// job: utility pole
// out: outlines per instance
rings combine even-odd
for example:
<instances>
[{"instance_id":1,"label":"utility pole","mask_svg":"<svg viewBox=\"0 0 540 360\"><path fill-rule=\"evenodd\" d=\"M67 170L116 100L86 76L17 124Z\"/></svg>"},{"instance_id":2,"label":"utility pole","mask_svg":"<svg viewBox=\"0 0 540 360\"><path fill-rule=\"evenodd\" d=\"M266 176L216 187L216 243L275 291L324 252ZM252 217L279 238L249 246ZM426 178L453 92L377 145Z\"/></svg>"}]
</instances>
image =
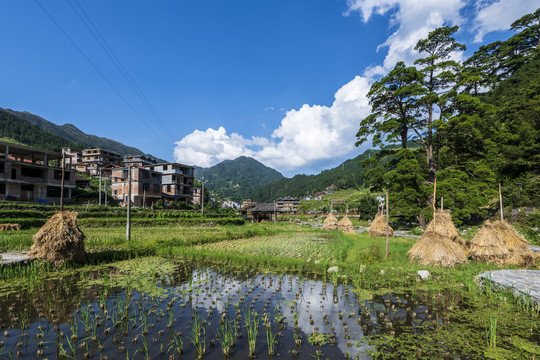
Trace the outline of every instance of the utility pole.
<instances>
[{"instance_id":1,"label":"utility pole","mask_svg":"<svg viewBox=\"0 0 540 360\"><path fill-rule=\"evenodd\" d=\"M107 182L107 178L105 178L105 184L104 188L105 194L105 203L106 207L108 204L108 200L107 195L108 195L107 184L108 186Z\"/></svg>"},{"instance_id":2,"label":"utility pole","mask_svg":"<svg viewBox=\"0 0 540 360\"><path fill-rule=\"evenodd\" d=\"M201 182L202 184L201 201L202 206L201 209L201 213L204 214L204 177L203 177Z\"/></svg>"},{"instance_id":3,"label":"utility pole","mask_svg":"<svg viewBox=\"0 0 540 360\"><path fill-rule=\"evenodd\" d=\"M503 209L502 192L501 183L499 183L499 193L500 209L500 213L501 221L504 221L503 213Z\"/></svg>"},{"instance_id":4,"label":"utility pole","mask_svg":"<svg viewBox=\"0 0 540 360\"><path fill-rule=\"evenodd\" d=\"M65 153L66 152L62 151L62 164L61 181L61 185L60 204L60 211L63 212L64 196L64 191L65 171Z\"/></svg>"},{"instance_id":5,"label":"utility pole","mask_svg":"<svg viewBox=\"0 0 540 360\"><path fill-rule=\"evenodd\" d=\"M130 230L131 210L131 166L128 166L128 193L127 212L126 233L126 241L130 241L131 234Z\"/></svg>"},{"instance_id":6,"label":"utility pole","mask_svg":"<svg viewBox=\"0 0 540 360\"><path fill-rule=\"evenodd\" d=\"M101 194L102 190L102 180L101 167L100 169L98 164L99 174L99 197L98 204L101 205L102 205L102 198Z\"/></svg>"},{"instance_id":7,"label":"utility pole","mask_svg":"<svg viewBox=\"0 0 540 360\"><path fill-rule=\"evenodd\" d=\"M389 250L389 207L388 192L386 192L386 258L388 258Z\"/></svg>"},{"instance_id":8,"label":"utility pole","mask_svg":"<svg viewBox=\"0 0 540 360\"><path fill-rule=\"evenodd\" d=\"M277 207L275 200L274 203L274 225L276 226L277 219L276 215L277 217L276 205Z\"/></svg>"}]
</instances>

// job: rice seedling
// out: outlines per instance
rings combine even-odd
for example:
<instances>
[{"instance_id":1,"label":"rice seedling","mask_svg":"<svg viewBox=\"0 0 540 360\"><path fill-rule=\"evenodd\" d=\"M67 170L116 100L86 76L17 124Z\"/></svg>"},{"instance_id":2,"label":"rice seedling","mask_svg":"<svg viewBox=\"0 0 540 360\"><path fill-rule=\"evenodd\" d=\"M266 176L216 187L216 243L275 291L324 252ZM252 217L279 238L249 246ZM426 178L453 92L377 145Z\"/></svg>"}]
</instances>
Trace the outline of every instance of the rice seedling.
<instances>
[{"instance_id":1,"label":"rice seedling","mask_svg":"<svg viewBox=\"0 0 540 360\"><path fill-rule=\"evenodd\" d=\"M248 340L249 351L249 355L252 359L255 355L256 341L258 336L259 324L258 314L256 312L252 312L250 308L246 308L248 309L244 311L244 323L246 328Z\"/></svg>"},{"instance_id":2,"label":"rice seedling","mask_svg":"<svg viewBox=\"0 0 540 360\"><path fill-rule=\"evenodd\" d=\"M220 322L219 333L219 337L218 339L221 345L223 355L226 357L230 356L231 347L233 347L235 343L237 336L237 332L236 328L235 323L231 323L224 313L224 315Z\"/></svg>"},{"instance_id":3,"label":"rice seedling","mask_svg":"<svg viewBox=\"0 0 540 360\"><path fill-rule=\"evenodd\" d=\"M197 358L201 358L204 354L206 350L206 330L201 321L197 309L194 309L192 322L191 325L191 335L190 339L196 350Z\"/></svg>"},{"instance_id":4,"label":"rice seedling","mask_svg":"<svg viewBox=\"0 0 540 360\"><path fill-rule=\"evenodd\" d=\"M497 316L495 315L491 315L489 321L489 325L486 325L486 333L487 343L490 348L496 348L496 343L497 323Z\"/></svg>"},{"instance_id":5,"label":"rice seedling","mask_svg":"<svg viewBox=\"0 0 540 360\"><path fill-rule=\"evenodd\" d=\"M263 322L266 329L266 337L268 349L268 352L269 356L273 356L275 352L275 344L276 336L278 335L274 335L272 331L272 327L271 320L269 319L265 316Z\"/></svg>"}]
</instances>

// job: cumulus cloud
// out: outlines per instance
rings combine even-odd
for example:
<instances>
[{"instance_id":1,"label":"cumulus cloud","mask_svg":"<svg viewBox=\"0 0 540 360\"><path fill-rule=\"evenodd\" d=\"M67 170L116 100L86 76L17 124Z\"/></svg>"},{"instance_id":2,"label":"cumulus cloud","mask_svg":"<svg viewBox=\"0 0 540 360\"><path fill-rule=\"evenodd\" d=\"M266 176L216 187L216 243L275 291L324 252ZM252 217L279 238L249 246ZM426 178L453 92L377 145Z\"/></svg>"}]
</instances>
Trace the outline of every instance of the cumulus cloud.
<instances>
[{"instance_id":1,"label":"cumulus cloud","mask_svg":"<svg viewBox=\"0 0 540 360\"><path fill-rule=\"evenodd\" d=\"M253 157L266 165L282 171L290 171L306 167L315 162L347 155L354 151L355 136L360 120L369 114L370 108L366 95L369 90L370 84L366 78L358 76L337 91L332 106L308 105L303 105L300 109L288 111L282 120L280 125L272 134L271 139L253 137L248 139L236 133L228 134L225 128L211 129L204 131L197 130L177 142L174 154L176 161L206 167L214 165L226 159L233 159L242 155Z\"/></svg>"},{"instance_id":2,"label":"cumulus cloud","mask_svg":"<svg viewBox=\"0 0 540 360\"><path fill-rule=\"evenodd\" d=\"M374 14L381 15L391 14L391 25L397 28L387 39L384 43L379 45L378 50L387 48L387 54L382 64L366 69L365 76L370 77L386 74L399 60L411 65L420 55L413 49L420 39L426 38L429 33L438 27L448 24L461 24L463 20L460 15L459 11L465 5L464 0L347 0L348 9L345 15L349 15L355 12L360 12L363 22L368 22Z\"/></svg>"},{"instance_id":3,"label":"cumulus cloud","mask_svg":"<svg viewBox=\"0 0 540 360\"><path fill-rule=\"evenodd\" d=\"M475 42L481 42L486 34L490 32L497 31L507 30L514 21L527 14L535 11L538 7L538 2L527 0L501 0L494 2L482 1L477 4L477 15L475 21L475 29L476 31Z\"/></svg>"},{"instance_id":4,"label":"cumulus cloud","mask_svg":"<svg viewBox=\"0 0 540 360\"><path fill-rule=\"evenodd\" d=\"M378 51L388 51L382 64L366 69L363 75L356 77L337 91L332 106L327 106L306 104L297 109L288 110L280 108L285 114L278 128L274 130L270 138L246 138L236 133L228 134L225 128L201 130L195 131L177 142L174 154L176 161L207 167L214 165L226 159L233 159L242 155L253 157L271 167L288 173L301 169L315 169L318 164L326 165L333 160L352 155L355 150L354 143L359 121L369 114L370 108L366 95L372 82L379 76L387 73L400 60L410 65L422 55L413 50L417 42L438 27L446 25L458 25L476 31L476 40L480 41L486 33L508 28L512 21L527 13L535 10L534 2L527 0L486 0L476 3L471 0L347 0L348 9L344 15L360 14L362 21L367 22L375 15L390 16L390 28L395 31L378 47ZM460 12L468 3L473 5L473 14L466 19L461 16ZM266 107L264 111L274 111L275 107ZM452 56L459 61L460 54Z\"/></svg>"}]
</instances>

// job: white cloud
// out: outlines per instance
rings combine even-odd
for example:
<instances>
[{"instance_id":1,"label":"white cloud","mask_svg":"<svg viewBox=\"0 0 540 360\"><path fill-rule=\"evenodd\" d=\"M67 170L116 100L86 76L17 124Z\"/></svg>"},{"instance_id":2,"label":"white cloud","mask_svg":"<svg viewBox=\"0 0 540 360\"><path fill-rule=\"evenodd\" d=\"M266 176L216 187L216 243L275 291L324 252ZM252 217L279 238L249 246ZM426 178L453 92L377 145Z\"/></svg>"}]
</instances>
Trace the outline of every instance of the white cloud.
<instances>
[{"instance_id":1,"label":"white cloud","mask_svg":"<svg viewBox=\"0 0 540 360\"><path fill-rule=\"evenodd\" d=\"M203 131L196 130L176 143L174 155L176 161L206 167L214 165L226 159L233 159L242 155L253 157L266 165L282 171L291 171L307 167L316 162L327 159L332 159L352 153L355 149L354 143L360 120L369 114L370 108L366 95L369 90L370 84L366 78L358 76L338 90L335 95L335 100L332 106L304 105L299 110L291 110L287 112L279 127L273 131L271 139L261 138L255 138L247 139L236 133L228 134L223 126L216 130L210 129Z\"/></svg>"},{"instance_id":2,"label":"white cloud","mask_svg":"<svg viewBox=\"0 0 540 360\"><path fill-rule=\"evenodd\" d=\"M481 42L487 33L494 31L508 30L513 22L526 14L534 12L539 6L538 2L527 0L501 0L494 2L480 2L477 6L477 15L475 21L475 29L477 33L474 40L476 42Z\"/></svg>"},{"instance_id":3,"label":"white cloud","mask_svg":"<svg viewBox=\"0 0 540 360\"><path fill-rule=\"evenodd\" d=\"M426 38L430 31L446 24L461 24L463 20L458 12L465 4L463 0L347 0L348 9L345 15L349 15L354 12L360 12L364 22L368 22L373 14L384 15L392 12L390 23L398 28L389 36L385 42L378 46L378 50L386 48L388 52L382 65L375 66L366 70L364 75L370 78L377 75L385 75L399 60L411 65L420 55L413 49L419 39Z\"/></svg>"},{"instance_id":4,"label":"white cloud","mask_svg":"<svg viewBox=\"0 0 540 360\"><path fill-rule=\"evenodd\" d=\"M301 169L316 169L317 165L326 165L336 159L343 158L359 151L354 147L355 137L359 125L359 121L369 114L370 108L366 95L374 78L387 73L399 60L411 65L420 55L413 49L419 40L427 37L430 31L445 25L466 25L464 31L473 28L477 31L476 38L481 39L487 32L505 29L515 20L526 13L534 11L536 6L529 0L487 0L476 3L471 0L347 0L348 10L344 15L350 15L358 12L366 23L375 15L390 16L390 27L395 30L377 50L387 50L386 56L382 64L366 69L363 76L358 76L337 91L332 106L312 105L305 104L298 109L289 110L278 108L285 113L280 125L273 132L270 138L247 138L235 133L230 134L222 127L216 130L196 131L177 142L174 154L177 161L207 167L218 163L226 159L233 159L241 155L250 156L273 168L289 173ZM459 12L468 4L472 4L474 12L469 18L463 19ZM462 53L452 56L459 61ZM275 110L275 107L266 107L265 111Z\"/></svg>"},{"instance_id":5,"label":"white cloud","mask_svg":"<svg viewBox=\"0 0 540 360\"><path fill-rule=\"evenodd\" d=\"M246 147L259 140L256 139L249 140L236 133L228 135L224 127L220 127L216 130L210 128L205 131L196 130L179 141L175 143L176 147L174 151L174 160L184 163L206 167L214 165L224 160L233 159L242 155L251 156L254 154Z\"/></svg>"}]
</instances>

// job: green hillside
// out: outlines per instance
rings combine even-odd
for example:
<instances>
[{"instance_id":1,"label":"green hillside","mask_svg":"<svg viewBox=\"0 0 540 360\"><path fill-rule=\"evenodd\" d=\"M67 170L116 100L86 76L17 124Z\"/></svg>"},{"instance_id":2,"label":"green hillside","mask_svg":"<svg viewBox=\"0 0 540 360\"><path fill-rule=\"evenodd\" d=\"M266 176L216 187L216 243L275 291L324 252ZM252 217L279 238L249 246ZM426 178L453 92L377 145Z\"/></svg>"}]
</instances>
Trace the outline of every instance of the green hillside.
<instances>
[{"instance_id":1,"label":"green hillside","mask_svg":"<svg viewBox=\"0 0 540 360\"><path fill-rule=\"evenodd\" d=\"M41 117L25 111L21 112L8 109L5 109L5 111L20 119L24 120L32 124L51 134L61 137L74 144L80 144L80 147L86 148L95 146L116 152L122 155L130 154L135 155L143 155L144 153L140 150L134 147L127 146L117 141L103 137L87 134L83 132L72 124L57 125Z\"/></svg>"},{"instance_id":2,"label":"green hillside","mask_svg":"<svg viewBox=\"0 0 540 360\"><path fill-rule=\"evenodd\" d=\"M346 161L340 165L332 169L323 171L316 175L297 175L291 178L283 178L272 183L255 188L249 197L254 201L271 202L278 198L287 196L302 197L309 193L313 193L324 190L331 185L335 185L339 188L355 187L362 187L364 184L363 174L367 169L361 165L363 161L370 158L378 152L378 150L367 150L362 154L352 159Z\"/></svg>"},{"instance_id":3,"label":"green hillside","mask_svg":"<svg viewBox=\"0 0 540 360\"><path fill-rule=\"evenodd\" d=\"M57 135L51 133L27 121L21 119L14 115L10 112L0 108L0 137L13 140L18 143L46 150L61 152L62 147L69 147L81 149L81 145L67 140Z\"/></svg>"},{"instance_id":4,"label":"green hillside","mask_svg":"<svg viewBox=\"0 0 540 360\"><path fill-rule=\"evenodd\" d=\"M266 166L252 158L242 156L232 160L227 160L209 168L205 168L195 167L195 177L200 180L204 177L207 188L219 193L224 197L239 201L250 196L252 191L255 187L269 183L283 178L282 174L275 170Z\"/></svg>"}]
</instances>

